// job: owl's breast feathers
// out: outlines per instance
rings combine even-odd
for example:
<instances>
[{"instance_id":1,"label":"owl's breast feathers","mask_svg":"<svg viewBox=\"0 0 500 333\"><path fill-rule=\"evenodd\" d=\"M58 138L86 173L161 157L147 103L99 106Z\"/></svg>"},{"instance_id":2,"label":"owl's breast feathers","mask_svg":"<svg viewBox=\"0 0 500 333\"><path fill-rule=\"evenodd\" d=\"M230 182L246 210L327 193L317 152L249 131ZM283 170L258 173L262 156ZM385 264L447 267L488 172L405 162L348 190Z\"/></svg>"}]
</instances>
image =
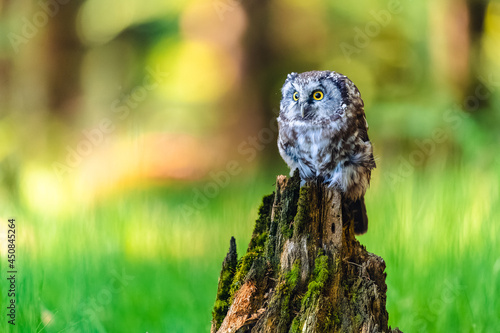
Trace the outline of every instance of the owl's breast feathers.
<instances>
[{"instance_id":1,"label":"owl's breast feathers","mask_svg":"<svg viewBox=\"0 0 500 333\"><path fill-rule=\"evenodd\" d=\"M322 177L327 185L336 187L348 196L354 200L363 196L369 184L371 171L375 166L371 144L368 139L364 116L356 122L358 126L350 126L346 123L332 121L328 123L315 124L307 121L295 120L288 121L280 116L278 120L280 128L278 143L279 150L281 155L292 171L298 168L302 179L306 181Z\"/></svg>"}]
</instances>

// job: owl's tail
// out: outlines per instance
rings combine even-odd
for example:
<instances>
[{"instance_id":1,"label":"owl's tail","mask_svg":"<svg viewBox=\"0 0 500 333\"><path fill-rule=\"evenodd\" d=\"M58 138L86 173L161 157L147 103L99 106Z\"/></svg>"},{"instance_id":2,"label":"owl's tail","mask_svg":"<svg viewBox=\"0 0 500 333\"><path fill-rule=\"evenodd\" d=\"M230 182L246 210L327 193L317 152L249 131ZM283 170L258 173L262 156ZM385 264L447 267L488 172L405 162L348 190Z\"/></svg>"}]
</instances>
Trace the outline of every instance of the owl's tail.
<instances>
[{"instance_id":1,"label":"owl's tail","mask_svg":"<svg viewBox=\"0 0 500 333\"><path fill-rule=\"evenodd\" d=\"M342 215L344 221L353 221L355 234L359 235L367 232L368 226L368 219L366 211L366 205L365 207L364 196L354 201L350 200L351 199L344 198Z\"/></svg>"}]
</instances>

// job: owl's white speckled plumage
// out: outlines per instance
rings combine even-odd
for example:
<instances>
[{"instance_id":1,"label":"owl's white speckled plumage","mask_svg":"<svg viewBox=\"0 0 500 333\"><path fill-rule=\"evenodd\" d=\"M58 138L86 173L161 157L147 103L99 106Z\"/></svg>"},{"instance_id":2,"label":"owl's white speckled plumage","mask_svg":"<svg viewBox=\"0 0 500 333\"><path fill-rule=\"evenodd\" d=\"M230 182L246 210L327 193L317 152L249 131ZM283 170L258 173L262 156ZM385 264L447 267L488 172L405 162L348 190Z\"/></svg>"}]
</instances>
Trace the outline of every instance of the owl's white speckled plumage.
<instances>
[{"instance_id":1,"label":"owl's white speckled plumage","mask_svg":"<svg viewBox=\"0 0 500 333\"><path fill-rule=\"evenodd\" d=\"M282 97L278 119L279 129L278 147L281 155L290 168L292 174L297 168L304 182L320 179L329 186L339 189L346 198L360 207L363 221L358 221L356 233L364 233L368 227L363 197L369 185L371 172L375 165L372 149L367 133L368 126L364 115L364 105L357 87L344 75L331 71L312 71L298 74L294 73L289 74L282 89Z\"/></svg>"}]
</instances>

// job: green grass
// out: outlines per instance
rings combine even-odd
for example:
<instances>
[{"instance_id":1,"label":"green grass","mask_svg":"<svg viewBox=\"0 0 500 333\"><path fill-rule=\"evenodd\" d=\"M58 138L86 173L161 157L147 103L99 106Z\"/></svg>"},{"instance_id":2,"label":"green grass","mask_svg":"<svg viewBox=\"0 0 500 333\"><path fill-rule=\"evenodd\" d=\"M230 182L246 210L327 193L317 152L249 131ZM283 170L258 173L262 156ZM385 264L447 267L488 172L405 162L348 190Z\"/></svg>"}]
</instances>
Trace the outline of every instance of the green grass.
<instances>
[{"instance_id":1,"label":"green grass","mask_svg":"<svg viewBox=\"0 0 500 333\"><path fill-rule=\"evenodd\" d=\"M449 170L437 168L414 174L391 188L384 188L384 183L380 184L367 196L367 207L370 219L369 233L359 239L370 251L381 255L387 263L388 307L391 325L398 326L405 332L500 332L500 243L497 238L500 233L500 205L498 193L499 175L497 171L471 166Z\"/></svg>"},{"instance_id":2,"label":"green grass","mask_svg":"<svg viewBox=\"0 0 500 333\"><path fill-rule=\"evenodd\" d=\"M236 236L239 253L244 253L253 227L253 221L263 193L273 189L274 180L270 179L267 184L263 181L257 185L245 184L245 192L234 186L223 189L217 197L212 199L207 207L196 212L188 219L182 217L183 205L193 205L193 189L183 188L154 188L138 190L114 197L92 207L75 207L68 213L45 216L24 210L2 210L2 217L15 216L17 221L18 245L17 255L18 283L18 313L15 327L7 326L6 320L0 320L0 332L209 332L211 315L221 263L228 249L231 235ZM8 300L4 289L7 285L2 280L1 287L2 305ZM39 319L42 315L52 319L46 327ZM116 274L126 276L123 284L116 279ZM2 257L0 269L4 272L6 260Z\"/></svg>"},{"instance_id":3,"label":"green grass","mask_svg":"<svg viewBox=\"0 0 500 333\"><path fill-rule=\"evenodd\" d=\"M262 196L273 191L274 175L264 174L246 181L240 176L211 200L207 206L186 218L184 206L193 204L192 188L176 186L139 189L113 196L94 206L81 206L77 203L69 210L44 216L29 209L3 205L0 209L2 217L16 216L18 224L18 301L17 323L15 327L8 326L3 313L0 322L0 332L208 332L221 264L229 246L230 236L235 235L240 256L246 251ZM387 304L391 325L407 332L500 332L500 232L499 171L494 168L487 169L465 165L448 169L436 167L415 172L395 184L386 181L389 170L379 167L366 198L370 222L368 233L359 238L368 250L383 257L387 265L388 300ZM3 276L6 269L5 244L2 240L0 268ZM3 277L0 286L2 305L7 303L6 283Z\"/></svg>"}]
</instances>

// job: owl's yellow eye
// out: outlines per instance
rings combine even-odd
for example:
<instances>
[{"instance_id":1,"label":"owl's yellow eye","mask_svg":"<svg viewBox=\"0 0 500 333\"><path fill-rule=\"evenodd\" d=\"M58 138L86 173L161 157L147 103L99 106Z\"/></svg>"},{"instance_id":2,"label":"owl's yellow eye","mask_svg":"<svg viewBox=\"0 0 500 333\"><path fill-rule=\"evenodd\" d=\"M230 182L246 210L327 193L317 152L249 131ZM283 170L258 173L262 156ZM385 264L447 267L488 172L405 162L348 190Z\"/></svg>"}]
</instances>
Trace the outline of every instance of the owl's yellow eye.
<instances>
[{"instance_id":1,"label":"owl's yellow eye","mask_svg":"<svg viewBox=\"0 0 500 333\"><path fill-rule=\"evenodd\" d=\"M298 101L299 97L299 93L298 92L294 92L293 97L294 101Z\"/></svg>"},{"instance_id":2,"label":"owl's yellow eye","mask_svg":"<svg viewBox=\"0 0 500 333\"><path fill-rule=\"evenodd\" d=\"M313 94L313 97L314 99L319 101L319 100L323 99L324 95L323 92L322 92L318 90L317 92L316 90Z\"/></svg>"}]
</instances>

